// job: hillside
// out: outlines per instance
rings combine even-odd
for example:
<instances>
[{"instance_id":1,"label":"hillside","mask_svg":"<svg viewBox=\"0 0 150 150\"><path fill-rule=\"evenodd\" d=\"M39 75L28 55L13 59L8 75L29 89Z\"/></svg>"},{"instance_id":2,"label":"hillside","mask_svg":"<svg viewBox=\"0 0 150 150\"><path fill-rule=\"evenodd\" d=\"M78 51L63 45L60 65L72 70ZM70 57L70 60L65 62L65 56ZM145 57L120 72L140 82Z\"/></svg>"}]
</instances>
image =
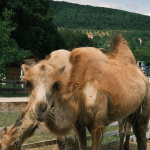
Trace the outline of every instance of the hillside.
<instances>
[{"instance_id":1,"label":"hillside","mask_svg":"<svg viewBox=\"0 0 150 150\"><path fill-rule=\"evenodd\" d=\"M132 13L120 10L113 9L100 7L87 6L83 5L75 4L64 2L52 1L52 5L54 12L54 22L57 27L63 27L74 28L74 29L78 28L85 29L102 30L106 29L113 30L130 30L128 29L137 30L149 30L150 28L150 16L140 15L141 14Z\"/></svg>"}]
</instances>

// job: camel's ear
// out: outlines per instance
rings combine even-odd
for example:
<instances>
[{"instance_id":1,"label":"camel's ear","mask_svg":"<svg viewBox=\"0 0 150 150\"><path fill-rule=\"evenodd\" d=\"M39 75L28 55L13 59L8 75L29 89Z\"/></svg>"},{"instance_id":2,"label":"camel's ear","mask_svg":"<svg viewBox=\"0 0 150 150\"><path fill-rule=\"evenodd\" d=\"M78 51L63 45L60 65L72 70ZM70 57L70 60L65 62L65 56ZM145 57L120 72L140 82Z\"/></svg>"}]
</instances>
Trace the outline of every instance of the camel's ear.
<instances>
[{"instance_id":1,"label":"camel's ear","mask_svg":"<svg viewBox=\"0 0 150 150\"><path fill-rule=\"evenodd\" d=\"M30 67L24 64L22 65L22 69L24 72L25 73L29 71Z\"/></svg>"},{"instance_id":2,"label":"camel's ear","mask_svg":"<svg viewBox=\"0 0 150 150\"><path fill-rule=\"evenodd\" d=\"M1 137L4 137L2 136L6 135L7 131L7 127L4 127L1 133Z\"/></svg>"},{"instance_id":3,"label":"camel's ear","mask_svg":"<svg viewBox=\"0 0 150 150\"><path fill-rule=\"evenodd\" d=\"M65 65L63 66L61 66L61 67L57 69L57 72L58 74L62 74L64 71L66 67Z\"/></svg>"},{"instance_id":4,"label":"camel's ear","mask_svg":"<svg viewBox=\"0 0 150 150\"><path fill-rule=\"evenodd\" d=\"M19 141L18 139L14 141L12 145L13 145L13 149L17 149Z\"/></svg>"}]
</instances>

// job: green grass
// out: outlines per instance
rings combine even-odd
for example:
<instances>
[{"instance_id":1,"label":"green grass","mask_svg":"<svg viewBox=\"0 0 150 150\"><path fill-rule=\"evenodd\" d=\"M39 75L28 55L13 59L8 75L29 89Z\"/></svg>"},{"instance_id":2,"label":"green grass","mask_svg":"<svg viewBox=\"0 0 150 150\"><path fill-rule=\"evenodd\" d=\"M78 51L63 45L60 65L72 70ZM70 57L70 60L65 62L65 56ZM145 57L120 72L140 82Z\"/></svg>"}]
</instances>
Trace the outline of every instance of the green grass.
<instances>
[{"instance_id":1,"label":"green grass","mask_svg":"<svg viewBox=\"0 0 150 150\"><path fill-rule=\"evenodd\" d=\"M118 125L114 125L116 126L107 126L105 132L107 132L119 130Z\"/></svg>"},{"instance_id":2,"label":"green grass","mask_svg":"<svg viewBox=\"0 0 150 150\"><path fill-rule=\"evenodd\" d=\"M10 126L13 122L15 122L17 118L22 114L19 113L0 113L0 127L5 127L6 125L6 127Z\"/></svg>"},{"instance_id":3,"label":"green grass","mask_svg":"<svg viewBox=\"0 0 150 150\"><path fill-rule=\"evenodd\" d=\"M116 141L119 140L119 135L113 135L115 136L110 136L106 138L103 138L102 144L103 143L107 143L112 141Z\"/></svg>"},{"instance_id":4,"label":"green grass","mask_svg":"<svg viewBox=\"0 0 150 150\"><path fill-rule=\"evenodd\" d=\"M18 113L0 113L0 127L10 126L13 122L15 122L17 118L22 114ZM41 141L50 140L55 138L57 137L53 134L49 133L46 134L34 135L26 140L25 143L31 143ZM116 136L106 137L108 138L103 138L103 143L107 143L111 141L119 140L119 135L114 135ZM110 126L106 127L105 133L106 132L114 131L118 130L118 125L114 125L116 126ZM86 143L88 144L86 145L91 146L91 140ZM87 130L87 136L90 136L90 134ZM68 136L71 136L71 133L69 133Z\"/></svg>"},{"instance_id":5,"label":"green grass","mask_svg":"<svg viewBox=\"0 0 150 150\"><path fill-rule=\"evenodd\" d=\"M52 134L49 132L49 133L37 135L34 135L26 140L25 143L32 143L42 141L54 139L56 139L56 136Z\"/></svg>"}]
</instances>

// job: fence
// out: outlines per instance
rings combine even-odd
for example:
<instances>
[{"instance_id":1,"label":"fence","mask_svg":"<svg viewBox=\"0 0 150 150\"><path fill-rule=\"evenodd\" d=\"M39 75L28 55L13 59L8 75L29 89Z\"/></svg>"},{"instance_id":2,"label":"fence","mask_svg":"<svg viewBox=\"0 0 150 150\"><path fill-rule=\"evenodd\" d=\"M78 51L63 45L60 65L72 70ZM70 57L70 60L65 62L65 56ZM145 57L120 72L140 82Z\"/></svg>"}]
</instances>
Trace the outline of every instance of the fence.
<instances>
[{"instance_id":1,"label":"fence","mask_svg":"<svg viewBox=\"0 0 150 150\"><path fill-rule=\"evenodd\" d=\"M150 66L140 66L140 67L144 74L148 77L150 76Z\"/></svg>"},{"instance_id":2,"label":"fence","mask_svg":"<svg viewBox=\"0 0 150 150\"><path fill-rule=\"evenodd\" d=\"M23 111L26 106L28 102L28 99L26 98L22 98L22 100L17 99L17 100L12 99L8 101L7 99L3 98L3 100L0 100L0 113L15 112L19 112ZM22 150L24 150L32 148L37 148L50 145L57 144L57 140L55 139L53 140L43 141L35 143L26 144L22 145ZM49 131L42 123L41 125L36 131L34 134L48 133ZM104 137L108 137L116 135L120 134L119 133L118 129L117 131L107 132L104 134ZM130 137L130 140L136 142L136 139L134 135ZM147 132L147 138L150 138L150 131L149 129ZM119 123L115 122L111 124L110 125L110 126L119 125L117 124ZM87 141L91 139L90 137L91 136L87 137ZM0 131L3 129L1 126ZM150 125L147 127L150 129ZM107 144L109 143L105 143L103 144Z\"/></svg>"},{"instance_id":3,"label":"fence","mask_svg":"<svg viewBox=\"0 0 150 150\"><path fill-rule=\"evenodd\" d=\"M0 92L23 92L27 89L24 87L24 82L19 80L8 80L4 81L0 80ZM150 66L140 66L140 67L144 74L148 77L150 76ZM2 84L5 84L14 85L10 87L3 87ZM17 86L18 85L20 86Z\"/></svg>"},{"instance_id":4,"label":"fence","mask_svg":"<svg viewBox=\"0 0 150 150\"><path fill-rule=\"evenodd\" d=\"M23 81L17 80L12 80L4 81L0 80L0 92L23 92L27 89L24 87L24 85ZM6 84L10 86L5 86L3 85L7 85Z\"/></svg>"}]
</instances>

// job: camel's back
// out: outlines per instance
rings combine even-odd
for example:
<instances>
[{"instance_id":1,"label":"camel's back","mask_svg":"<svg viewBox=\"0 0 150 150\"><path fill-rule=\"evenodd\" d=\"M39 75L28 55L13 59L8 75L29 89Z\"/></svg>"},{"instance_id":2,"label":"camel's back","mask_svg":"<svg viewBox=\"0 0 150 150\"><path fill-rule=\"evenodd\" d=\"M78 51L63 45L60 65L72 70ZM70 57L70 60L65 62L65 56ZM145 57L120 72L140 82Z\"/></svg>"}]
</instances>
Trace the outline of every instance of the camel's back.
<instances>
[{"instance_id":1,"label":"camel's back","mask_svg":"<svg viewBox=\"0 0 150 150\"><path fill-rule=\"evenodd\" d=\"M74 83L78 82L79 83L83 86L86 82L87 81L95 79L102 82L102 80L105 80L107 82L111 82L111 80L119 80L119 78L125 78L127 79L134 74L134 75L136 79L136 75L139 76L140 76L137 70L138 67L136 65L129 62L125 60L113 58L111 58L107 55L103 53L98 49L91 47L86 47L82 48L79 48L75 49L71 52L70 59L71 67L70 76L70 80Z\"/></svg>"},{"instance_id":2,"label":"camel's back","mask_svg":"<svg viewBox=\"0 0 150 150\"><path fill-rule=\"evenodd\" d=\"M124 60L120 59L116 59L110 58L97 49L95 48L90 47L87 47L83 48L79 48L75 49L71 52L70 59L71 66L70 77L68 83L71 84L78 84L81 86L85 86L87 82L96 80L98 82L93 82L94 86L99 90L103 90L111 92L115 94L122 90L123 92L126 91L131 90L135 87L139 87L138 90L145 90L145 78L146 78L139 68L134 64Z\"/></svg>"},{"instance_id":3,"label":"camel's back","mask_svg":"<svg viewBox=\"0 0 150 150\"><path fill-rule=\"evenodd\" d=\"M68 50L60 49L62 50L57 50L53 52L49 55L46 57L47 63L48 64L52 66L56 69L65 68L63 72L60 76L63 78L66 78L70 69L69 58L70 52Z\"/></svg>"},{"instance_id":4,"label":"camel's back","mask_svg":"<svg viewBox=\"0 0 150 150\"><path fill-rule=\"evenodd\" d=\"M84 48L79 48L75 49L71 52L70 59L71 66L70 77L71 77L70 80L75 83L76 82L80 83L82 85L87 81L85 80L90 80L96 78L98 78L96 77L102 73L100 72L107 72L108 68L108 60L107 56L97 49L92 47L82 47Z\"/></svg>"}]
</instances>

